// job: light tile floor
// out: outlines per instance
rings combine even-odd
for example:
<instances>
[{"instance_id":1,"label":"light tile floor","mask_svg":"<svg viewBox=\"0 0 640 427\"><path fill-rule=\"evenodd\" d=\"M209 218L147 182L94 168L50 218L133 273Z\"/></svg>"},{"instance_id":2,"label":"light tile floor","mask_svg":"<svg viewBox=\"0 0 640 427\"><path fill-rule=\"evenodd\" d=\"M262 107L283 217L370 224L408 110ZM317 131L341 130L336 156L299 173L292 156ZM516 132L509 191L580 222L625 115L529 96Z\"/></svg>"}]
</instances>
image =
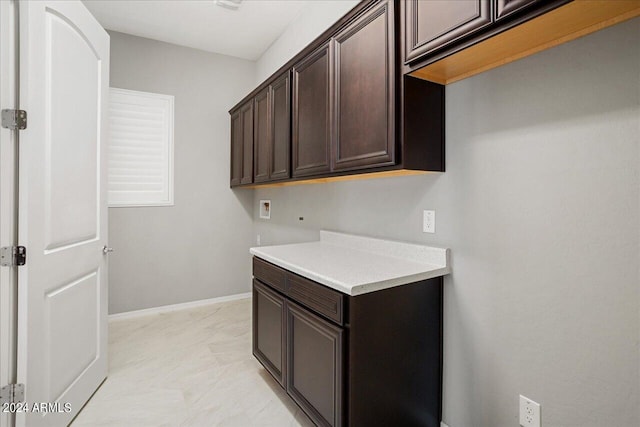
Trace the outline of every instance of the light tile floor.
<instances>
[{"instance_id":1,"label":"light tile floor","mask_svg":"<svg viewBox=\"0 0 640 427\"><path fill-rule=\"evenodd\" d=\"M251 353L251 299L245 299L203 307L127 320L117 320L110 323L109 342L109 376L71 425L75 427L128 426L144 427L177 426L209 427L214 426L314 426L311 422L254 358Z\"/></svg>"}]
</instances>

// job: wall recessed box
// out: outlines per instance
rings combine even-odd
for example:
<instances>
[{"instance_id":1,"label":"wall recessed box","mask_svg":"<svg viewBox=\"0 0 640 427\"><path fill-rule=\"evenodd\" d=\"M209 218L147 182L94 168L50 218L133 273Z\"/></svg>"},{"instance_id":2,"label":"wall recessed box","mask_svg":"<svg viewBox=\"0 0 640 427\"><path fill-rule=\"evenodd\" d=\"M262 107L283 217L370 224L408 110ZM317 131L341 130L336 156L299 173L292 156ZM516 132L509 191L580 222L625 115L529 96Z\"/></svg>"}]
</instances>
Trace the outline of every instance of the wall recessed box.
<instances>
[{"instance_id":1,"label":"wall recessed box","mask_svg":"<svg viewBox=\"0 0 640 427\"><path fill-rule=\"evenodd\" d=\"M270 219L271 209L271 201L269 200L260 200L259 215L261 219Z\"/></svg>"},{"instance_id":2,"label":"wall recessed box","mask_svg":"<svg viewBox=\"0 0 640 427\"><path fill-rule=\"evenodd\" d=\"M464 2L433 2L414 0L364 0L241 101L231 111L231 187L277 186L371 177L444 172L444 85L460 80L634 17L640 15L640 0L471 0Z\"/></svg>"}]
</instances>

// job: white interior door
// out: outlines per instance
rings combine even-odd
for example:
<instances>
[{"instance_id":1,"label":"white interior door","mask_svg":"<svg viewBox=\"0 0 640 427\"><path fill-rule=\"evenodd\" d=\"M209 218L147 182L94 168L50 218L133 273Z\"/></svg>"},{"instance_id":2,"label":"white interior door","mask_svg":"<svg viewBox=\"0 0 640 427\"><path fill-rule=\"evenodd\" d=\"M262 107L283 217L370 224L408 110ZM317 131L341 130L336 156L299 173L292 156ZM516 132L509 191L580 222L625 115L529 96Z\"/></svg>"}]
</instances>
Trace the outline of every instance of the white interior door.
<instances>
[{"instance_id":1,"label":"white interior door","mask_svg":"<svg viewBox=\"0 0 640 427\"><path fill-rule=\"evenodd\" d=\"M80 1L20 1L20 108L28 111L28 126L20 135L19 190L19 243L27 248L27 262L18 272L18 382L25 384L25 400L31 404L36 402L59 403L61 412L43 413L22 413L17 416L17 425L54 427L67 425L107 376L107 261L102 249L107 242L106 172L107 112L109 77L109 36ZM70 404L71 412L64 412L64 403Z\"/></svg>"}]
</instances>

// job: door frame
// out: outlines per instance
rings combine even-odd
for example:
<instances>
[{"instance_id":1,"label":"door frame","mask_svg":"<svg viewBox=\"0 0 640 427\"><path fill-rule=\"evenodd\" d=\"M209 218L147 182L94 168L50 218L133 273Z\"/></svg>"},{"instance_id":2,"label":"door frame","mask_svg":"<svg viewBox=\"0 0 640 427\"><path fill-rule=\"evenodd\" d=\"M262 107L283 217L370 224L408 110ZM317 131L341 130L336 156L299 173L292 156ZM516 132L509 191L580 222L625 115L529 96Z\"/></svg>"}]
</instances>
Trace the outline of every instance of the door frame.
<instances>
[{"instance_id":1,"label":"door frame","mask_svg":"<svg viewBox=\"0 0 640 427\"><path fill-rule=\"evenodd\" d=\"M0 128L0 246L17 246L17 214L18 162L18 131ZM17 0L0 1L0 108L7 109L19 108L18 78L19 74L18 47L18 39L19 21ZM14 383L16 379L17 298L17 267L0 267L0 387ZM14 414L0 412L0 427L8 427L14 424Z\"/></svg>"}]
</instances>

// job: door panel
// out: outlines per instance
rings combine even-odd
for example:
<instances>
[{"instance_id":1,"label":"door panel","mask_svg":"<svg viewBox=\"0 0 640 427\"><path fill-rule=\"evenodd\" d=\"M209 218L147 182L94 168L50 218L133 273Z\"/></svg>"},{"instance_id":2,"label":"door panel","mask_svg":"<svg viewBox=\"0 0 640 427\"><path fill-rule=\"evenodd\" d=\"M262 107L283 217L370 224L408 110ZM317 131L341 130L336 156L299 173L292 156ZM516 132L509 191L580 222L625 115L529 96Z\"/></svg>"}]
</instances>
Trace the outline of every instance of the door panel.
<instances>
[{"instance_id":1,"label":"door panel","mask_svg":"<svg viewBox=\"0 0 640 427\"><path fill-rule=\"evenodd\" d=\"M291 129L290 92L290 80L288 71L285 76L274 82L271 87L272 134L270 176L271 180L286 179L290 177L290 159L291 141L290 137Z\"/></svg>"},{"instance_id":2,"label":"door panel","mask_svg":"<svg viewBox=\"0 0 640 427\"><path fill-rule=\"evenodd\" d=\"M253 110L253 100L251 100L241 108L242 124L242 144L243 148L241 184L249 184L253 182Z\"/></svg>"},{"instance_id":3,"label":"door panel","mask_svg":"<svg viewBox=\"0 0 640 427\"><path fill-rule=\"evenodd\" d=\"M342 399L343 375L342 368L344 359L343 348L343 330L306 310L294 303L287 301L286 305L287 319L287 369L286 390L290 395L305 411L317 425L338 427L342 425Z\"/></svg>"},{"instance_id":4,"label":"door panel","mask_svg":"<svg viewBox=\"0 0 640 427\"><path fill-rule=\"evenodd\" d=\"M233 187L241 184L243 160L243 141L242 134L243 136L242 117L239 109L231 114L231 173L230 186Z\"/></svg>"},{"instance_id":5,"label":"door panel","mask_svg":"<svg viewBox=\"0 0 640 427\"><path fill-rule=\"evenodd\" d=\"M269 103L270 99L269 92L269 88L265 88L262 92L255 96L254 101L255 106L254 115L254 182L263 182L269 180L270 173L269 169L271 140L270 136L269 121L270 112Z\"/></svg>"},{"instance_id":6,"label":"door panel","mask_svg":"<svg viewBox=\"0 0 640 427\"><path fill-rule=\"evenodd\" d=\"M80 2L39 1L20 3L20 100L29 115L28 128L20 134L19 243L27 247L27 264L19 268L18 335L17 381L25 384L25 401L32 402L70 403L72 412L22 413L17 416L17 426L63 426L69 423L107 375L107 259L101 248L107 244L106 180L107 109L109 78L109 36Z\"/></svg>"},{"instance_id":7,"label":"door panel","mask_svg":"<svg viewBox=\"0 0 640 427\"><path fill-rule=\"evenodd\" d=\"M293 154L293 176L302 176L322 173L330 171L331 117L330 72L331 64L329 43L312 54L294 67L293 74L293 138L292 142Z\"/></svg>"},{"instance_id":8,"label":"door panel","mask_svg":"<svg viewBox=\"0 0 640 427\"><path fill-rule=\"evenodd\" d=\"M333 153L333 170L344 170L365 167L390 165L394 163L394 79L393 40L391 22L392 18L388 3L383 3L336 36L335 40L336 74L335 118L337 125L335 143Z\"/></svg>"},{"instance_id":9,"label":"door panel","mask_svg":"<svg viewBox=\"0 0 640 427\"><path fill-rule=\"evenodd\" d=\"M98 272L94 271L83 277L47 292L45 296L45 322L47 329L45 341L56 343L56 346L51 348L49 385L50 383L49 401L57 401L71 385L76 378L96 360L100 346L98 341L99 319L97 315L100 311L99 306L99 292L100 286Z\"/></svg>"},{"instance_id":10,"label":"door panel","mask_svg":"<svg viewBox=\"0 0 640 427\"><path fill-rule=\"evenodd\" d=\"M414 60L435 50L445 46L492 23L491 8L491 0L407 0L405 11L406 35L406 62Z\"/></svg>"},{"instance_id":11,"label":"door panel","mask_svg":"<svg viewBox=\"0 0 640 427\"><path fill-rule=\"evenodd\" d=\"M284 298L255 279L253 285L253 354L280 384L284 386L286 373L285 366L286 353L285 348L285 303Z\"/></svg>"},{"instance_id":12,"label":"door panel","mask_svg":"<svg viewBox=\"0 0 640 427\"><path fill-rule=\"evenodd\" d=\"M99 176L97 145L86 143L95 139L100 110L100 87L95 83L99 81L101 71L100 60L92 46L66 17L48 11L45 15L45 28L48 40L45 53L47 59L44 74L51 77L45 82L45 92L48 99L47 118L50 127L45 140L47 183L44 196L46 201L45 207L46 249L50 250L72 244L78 244L96 238L98 234L97 226L98 222L99 196L98 188ZM83 70L82 74L68 70ZM70 126L70 113L74 117ZM84 177L79 181L78 176Z\"/></svg>"}]
</instances>

